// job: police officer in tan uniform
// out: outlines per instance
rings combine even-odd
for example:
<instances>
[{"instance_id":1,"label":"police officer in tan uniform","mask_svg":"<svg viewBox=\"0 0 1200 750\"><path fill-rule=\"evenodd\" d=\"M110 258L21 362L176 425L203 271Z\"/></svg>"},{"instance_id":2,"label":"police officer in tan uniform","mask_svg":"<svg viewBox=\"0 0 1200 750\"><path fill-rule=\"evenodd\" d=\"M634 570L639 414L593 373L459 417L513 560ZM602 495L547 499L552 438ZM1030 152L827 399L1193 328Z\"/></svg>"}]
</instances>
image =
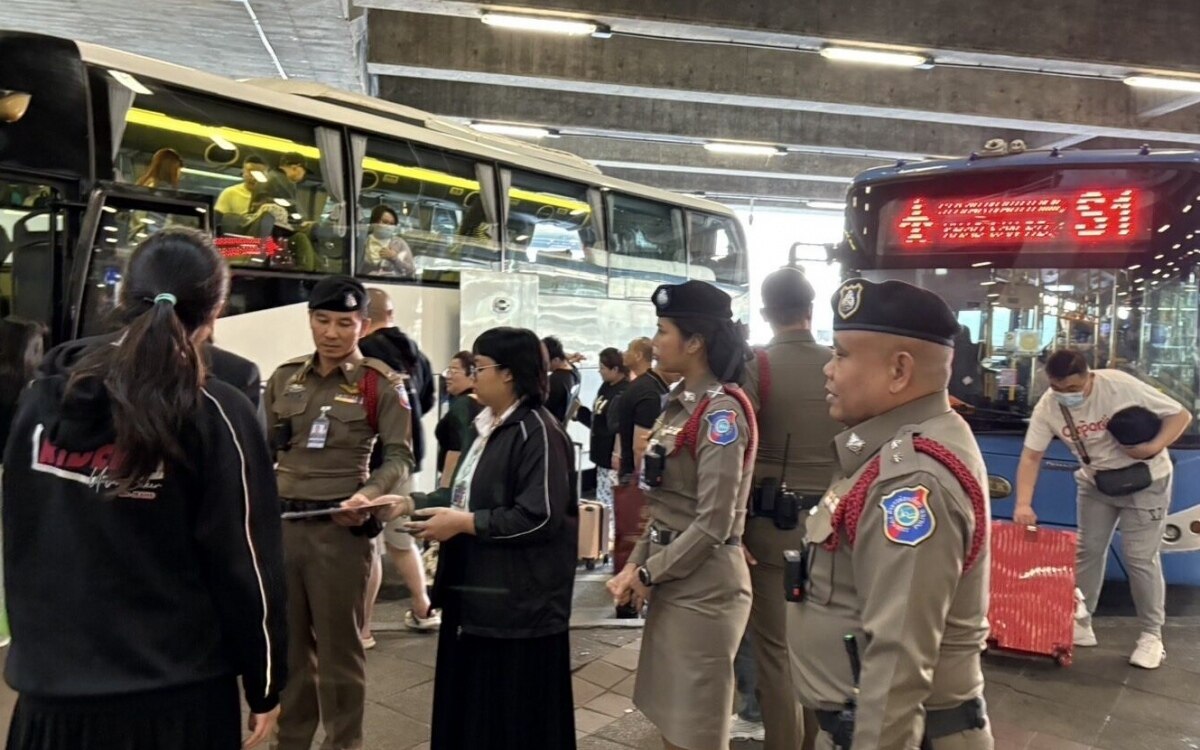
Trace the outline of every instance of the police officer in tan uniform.
<instances>
[{"instance_id":1,"label":"police officer in tan uniform","mask_svg":"<svg viewBox=\"0 0 1200 750\"><path fill-rule=\"evenodd\" d=\"M389 493L410 475L413 465L410 409L402 377L382 362L361 356L357 343L368 313L366 289L352 278L331 275L314 286L309 303L309 320L316 352L286 362L272 374L264 395L277 457L277 481L284 515L362 505ZM365 655L359 635L365 585L372 556L372 539L394 513L411 512L411 502L400 508L346 511L285 521L283 536L288 595L289 648L289 682L282 696L277 747L281 750L309 750L319 720L324 724L326 750L356 750L362 747L365 698ZM368 476L368 464L376 439L384 445L382 466Z\"/></svg>"},{"instance_id":2,"label":"police officer in tan uniform","mask_svg":"<svg viewBox=\"0 0 1200 750\"><path fill-rule=\"evenodd\" d=\"M727 750L734 689L733 661L748 619L751 595L749 574L740 544L752 475L757 429L748 399L733 383L740 379L747 351L731 316L731 298L716 287L698 280L658 287L652 298L660 318L653 348L662 368L682 374L684 381L669 394L667 405L652 431L641 472L650 520L626 567L608 584L617 605L649 601L633 702L660 731L667 749Z\"/></svg>"},{"instance_id":3,"label":"police officer in tan uniform","mask_svg":"<svg viewBox=\"0 0 1200 750\"><path fill-rule=\"evenodd\" d=\"M749 626L757 671L757 692L765 730L764 750L812 750L818 733L815 714L803 716L792 683L789 664L784 591L784 551L802 548L807 511L816 505L833 478L834 464L829 445L841 428L830 416L825 396L823 368L830 360L830 349L815 342L811 329L814 290L800 268L786 267L769 274L762 284L763 315L773 329L774 337L746 366L745 391L755 407L761 436L744 538L754 593Z\"/></svg>"},{"instance_id":4,"label":"police officer in tan uniform","mask_svg":"<svg viewBox=\"0 0 1200 750\"><path fill-rule=\"evenodd\" d=\"M993 743L983 701L984 682L980 661L988 630L987 620L990 521L985 467L977 444L966 422L951 410L947 391L954 335L959 327L952 311L938 295L898 281L878 283L856 278L843 284L834 298L834 356L825 369L831 416L848 427L834 441L838 466L834 482L807 521L806 578L799 577L787 612L794 682L802 704L817 711L822 732L817 747L862 750L991 750Z\"/></svg>"}]
</instances>

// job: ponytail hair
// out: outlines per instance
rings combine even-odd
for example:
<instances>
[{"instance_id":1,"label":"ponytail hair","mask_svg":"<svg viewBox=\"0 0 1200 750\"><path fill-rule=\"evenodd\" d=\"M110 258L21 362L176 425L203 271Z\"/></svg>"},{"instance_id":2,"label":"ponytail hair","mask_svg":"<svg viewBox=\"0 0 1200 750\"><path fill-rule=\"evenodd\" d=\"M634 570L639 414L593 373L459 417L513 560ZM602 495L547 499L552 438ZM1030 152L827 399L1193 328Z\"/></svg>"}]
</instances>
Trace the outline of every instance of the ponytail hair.
<instances>
[{"instance_id":1,"label":"ponytail hair","mask_svg":"<svg viewBox=\"0 0 1200 750\"><path fill-rule=\"evenodd\" d=\"M116 345L97 347L83 357L73 370L66 393L87 381L100 381L107 393L115 432L115 459L111 474L123 491L148 480L165 463L188 464L180 436L199 409L204 376L203 357L192 341L193 333L216 317L225 300L229 284L228 269L208 235L194 229L167 228L146 239L130 256L121 290L119 312L126 325Z\"/></svg>"},{"instance_id":2,"label":"ponytail hair","mask_svg":"<svg viewBox=\"0 0 1200 750\"><path fill-rule=\"evenodd\" d=\"M731 320L697 316L690 316L671 319L679 329L683 338L699 337L704 343L708 367L721 383L740 383L743 378L745 363L750 355L747 344L737 324Z\"/></svg>"}]
</instances>

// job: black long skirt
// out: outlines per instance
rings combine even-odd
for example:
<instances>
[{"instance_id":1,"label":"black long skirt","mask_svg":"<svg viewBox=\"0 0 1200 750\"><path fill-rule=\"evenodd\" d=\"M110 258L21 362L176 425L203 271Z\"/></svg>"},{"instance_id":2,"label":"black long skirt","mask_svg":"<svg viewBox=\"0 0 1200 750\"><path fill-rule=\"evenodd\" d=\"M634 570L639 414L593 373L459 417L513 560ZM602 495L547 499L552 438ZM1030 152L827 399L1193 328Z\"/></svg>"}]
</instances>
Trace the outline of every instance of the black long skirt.
<instances>
[{"instance_id":1,"label":"black long skirt","mask_svg":"<svg viewBox=\"0 0 1200 750\"><path fill-rule=\"evenodd\" d=\"M241 744L240 699L236 677L228 677L187 686L129 695L81 698L48 698L23 695L18 697L7 740L7 750L237 750Z\"/></svg>"},{"instance_id":2,"label":"black long skirt","mask_svg":"<svg viewBox=\"0 0 1200 750\"><path fill-rule=\"evenodd\" d=\"M501 639L456 634L457 626L444 621L439 638L434 691L431 750L572 750L576 747L568 633L529 639Z\"/></svg>"}]
</instances>

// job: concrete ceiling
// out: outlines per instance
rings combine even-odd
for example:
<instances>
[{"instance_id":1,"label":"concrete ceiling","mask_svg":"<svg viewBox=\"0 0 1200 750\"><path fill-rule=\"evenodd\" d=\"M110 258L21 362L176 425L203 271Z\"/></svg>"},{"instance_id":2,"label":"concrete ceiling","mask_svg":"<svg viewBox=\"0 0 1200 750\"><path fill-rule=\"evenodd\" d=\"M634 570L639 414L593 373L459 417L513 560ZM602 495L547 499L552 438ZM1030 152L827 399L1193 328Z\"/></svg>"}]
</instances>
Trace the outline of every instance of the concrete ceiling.
<instances>
[{"instance_id":1,"label":"concrete ceiling","mask_svg":"<svg viewBox=\"0 0 1200 750\"><path fill-rule=\"evenodd\" d=\"M365 91L365 22L362 11L349 5L347 0L0 0L0 28L44 33L89 42L235 78L292 78L318 80L353 91Z\"/></svg>"},{"instance_id":2,"label":"concrete ceiling","mask_svg":"<svg viewBox=\"0 0 1200 750\"><path fill-rule=\"evenodd\" d=\"M560 137L546 144L580 154L609 173L673 189L731 195L827 199L843 196L848 179L863 169L901 159L965 155L991 138L1025 139L1031 147L1135 147L1143 143L1200 147L1200 97L1151 93L1125 85L1121 79L1132 74L1200 75L1200 61L1181 29L1200 28L1200 2L1171 0L1011 0L942 0L803 2L792 0L513 0L499 4L451 0L352 0L368 13L368 67L380 96L448 117L539 125L559 131ZM610 27L612 38L566 37L492 28L479 21L484 10L590 20ZM898 69L834 63L816 53L830 43L851 43L926 54L936 61L931 69ZM763 142L787 147L787 153L769 157L735 157L709 153L700 146L708 140Z\"/></svg>"}]
</instances>

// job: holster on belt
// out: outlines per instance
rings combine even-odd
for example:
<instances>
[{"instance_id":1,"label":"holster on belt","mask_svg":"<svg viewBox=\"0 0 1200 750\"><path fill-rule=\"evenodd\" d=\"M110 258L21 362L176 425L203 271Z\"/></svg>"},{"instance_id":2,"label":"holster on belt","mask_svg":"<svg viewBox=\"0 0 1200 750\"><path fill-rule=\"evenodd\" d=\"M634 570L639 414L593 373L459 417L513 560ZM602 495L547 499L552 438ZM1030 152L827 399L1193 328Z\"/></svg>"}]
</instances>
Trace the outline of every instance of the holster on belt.
<instances>
[{"instance_id":1,"label":"holster on belt","mask_svg":"<svg viewBox=\"0 0 1200 750\"><path fill-rule=\"evenodd\" d=\"M949 709L929 710L926 714L925 731L921 746L922 750L932 750L932 741L967 731L982 729L987 726L986 703L981 695ZM834 739L834 746L840 750L852 750L851 741L854 729L854 714L847 711L822 710L816 712L821 730L829 734Z\"/></svg>"},{"instance_id":2,"label":"holster on belt","mask_svg":"<svg viewBox=\"0 0 1200 750\"><path fill-rule=\"evenodd\" d=\"M753 516L771 518L779 530L794 530L799 524L801 513L815 507L820 501L820 496L807 496L791 491L776 478L770 477L764 479L752 489L750 497L750 511Z\"/></svg>"}]
</instances>

